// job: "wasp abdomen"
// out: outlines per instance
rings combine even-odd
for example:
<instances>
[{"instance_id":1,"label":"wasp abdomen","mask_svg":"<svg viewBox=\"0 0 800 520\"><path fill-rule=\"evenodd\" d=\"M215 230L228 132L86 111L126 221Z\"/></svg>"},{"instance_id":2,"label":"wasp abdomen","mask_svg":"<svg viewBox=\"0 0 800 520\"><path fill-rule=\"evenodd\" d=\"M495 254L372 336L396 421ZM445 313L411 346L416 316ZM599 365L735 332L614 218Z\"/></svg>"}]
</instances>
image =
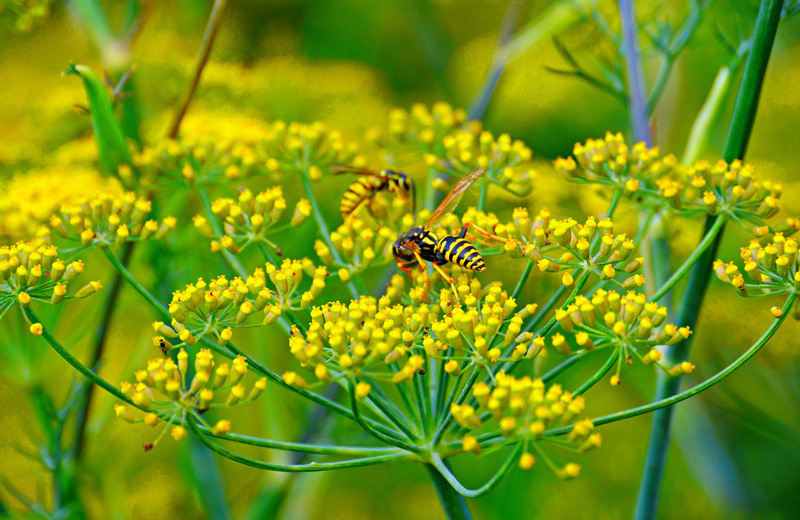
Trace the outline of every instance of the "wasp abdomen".
<instances>
[{"instance_id":1,"label":"wasp abdomen","mask_svg":"<svg viewBox=\"0 0 800 520\"><path fill-rule=\"evenodd\" d=\"M456 264L467 269L475 271L481 271L485 270L485 264L483 258L472 243L465 239L457 236L446 236L437 242L435 250L438 256L445 261Z\"/></svg>"}]
</instances>

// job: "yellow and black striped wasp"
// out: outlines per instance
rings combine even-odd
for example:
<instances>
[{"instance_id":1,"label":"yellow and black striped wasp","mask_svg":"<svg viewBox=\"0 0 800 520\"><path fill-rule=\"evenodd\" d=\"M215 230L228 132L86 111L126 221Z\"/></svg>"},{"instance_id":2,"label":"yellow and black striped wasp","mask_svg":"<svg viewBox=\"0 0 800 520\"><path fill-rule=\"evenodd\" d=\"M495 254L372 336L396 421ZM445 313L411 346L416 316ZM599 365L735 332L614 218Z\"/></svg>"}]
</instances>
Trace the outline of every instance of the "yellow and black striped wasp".
<instances>
[{"instance_id":1,"label":"yellow and black striped wasp","mask_svg":"<svg viewBox=\"0 0 800 520\"><path fill-rule=\"evenodd\" d=\"M360 177L349 186L340 203L340 211L344 219L356 214L360 209L369 204L377 193L383 191L391 192L410 200L412 208L412 213L416 213L416 192L414 182L405 173L388 170L382 170L378 172L362 167L338 165L332 165L331 169L336 170L335 174L354 173Z\"/></svg>"},{"instance_id":2,"label":"yellow and black striped wasp","mask_svg":"<svg viewBox=\"0 0 800 520\"><path fill-rule=\"evenodd\" d=\"M449 235L439 238L431 231L431 227L442 218L453 211L468 188L483 175L485 169L479 168L469 173L459 180L423 225L415 227L399 236L393 247L393 252L399 269L411 277L411 268L418 266L426 268L426 262L430 262L443 279L450 284L457 302L458 298L453 279L439 267L449 262L473 271L485 271L485 262L476 248L466 237L470 226L485 238L504 242L508 240L491 234L470 223L465 224L458 235Z\"/></svg>"}]
</instances>

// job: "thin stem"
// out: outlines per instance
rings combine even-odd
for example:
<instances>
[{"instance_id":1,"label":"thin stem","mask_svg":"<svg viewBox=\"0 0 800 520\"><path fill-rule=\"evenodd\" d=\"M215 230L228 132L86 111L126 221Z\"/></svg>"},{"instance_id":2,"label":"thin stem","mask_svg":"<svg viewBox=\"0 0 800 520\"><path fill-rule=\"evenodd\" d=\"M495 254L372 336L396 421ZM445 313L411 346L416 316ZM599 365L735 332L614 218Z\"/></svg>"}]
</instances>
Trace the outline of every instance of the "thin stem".
<instances>
[{"instance_id":1,"label":"thin stem","mask_svg":"<svg viewBox=\"0 0 800 520\"><path fill-rule=\"evenodd\" d=\"M717 243L726 222L727 218L724 214L714 219L710 229L707 230L701 242L692 254L681 266L659 289L652 297L650 301L658 301L663 297L690 271L709 248L713 244Z\"/></svg>"},{"instance_id":2,"label":"thin stem","mask_svg":"<svg viewBox=\"0 0 800 520\"><path fill-rule=\"evenodd\" d=\"M603 416L593 419L595 426L604 425L662 409L670 406L701 393L726 378L743 365L761 349L777 331L788 315L797 298L797 293L793 292L785 302L782 308L783 314L780 318L776 318L760 338L744 353L727 367L702 383L684 391L639 407ZM573 427L569 426L546 431L545 436L559 436L569 433Z\"/></svg>"},{"instance_id":3,"label":"thin stem","mask_svg":"<svg viewBox=\"0 0 800 520\"><path fill-rule=\"evenodd\" d=\"M443 409L443 413L447 414L442 422L441 421L435 433L433 441L433 446L438 445L442 438L447 428L454 418L449 412L450 404L449 402ZM469 378L457 398L455 402L457 405L461 405L467 397L469 391L472 387L480 373L479 367L475 366ZM454 386L452 390L451 397L455 394L459 387Z\"/></svg>"},{"instance_id":4,"label":"thin stem","mask_svg":"<svg viewBox=\"0 0 800 520\"><path fill-rule=\"evenodd\" d=\"M407 443L386 435L375 429L362 417L358 407L358 400L356 394L355 383L350 379L348 379L348 389L350 397L350 402L352 411L356 420L366 432L383 442L390 445L395 446L407 451L413 452L417 452L421 451L419 447Z\"/></svg>"},{"instance_id":5,"label":"thin stem","mask_svg":"<svg viewBox=\"0 0 800 520\"><path fill-rule=\"evenodd\" d=\"M723 151L723 158L727 161L743 158L753 129L761 89L780 20L784 0L764 0L761 4L756 22L752 47L748 56L733 111ZM667 408L656 413L653 418L653 427L635 514L637 520L654 519L668 450L672 415L673 409ZM682 300L677 323L694 328L711 275L711 268L721 234L719 233L711 247L697 260ZM672 404L707 388L702 385L678 394L679 381L660 376L657 385L655 402ZM797 295L793 291L784 308L784 315L773 324L757 343L727 369L719 374L708 386L725 377L754 355L779 327ZM690 338L673 347L669 353L672 361L679 362L688 358L691 342ZM714 229L724 217L709 218L705 229Z\"/></svg>"},{"instance_id":6,"label":"thin stem","mask_svg":"<svg viewBox=\"0 0 800 520\"><path fill-rule=\"evenodd\" d=\"M220 224L212 210L210 200L206 190L198 186L197 190L207 219L215 235L220 237L223 233ZM237 256L224 249L221 252L223 256L235 273L244 279L248 277L248 272Z\"/></svg>"},{"instance_id":7,"label":"thin stem","mask_svg":"<svg viewBox=\"0 0 800 520\"><path fill-rule=\"evenodd\" d=\"M616 350L610 355L606 361L590 379L585 382L572 393L576 396L581 395L587 391L603 378L605 375L612 367L619 357L620 353Z\"/></svg>"},{"instance_id":8,"label":"thin stem","mask_svg":"<svg viewBox=\"0 0 800 520\"><path fill-rule=\"evenodd\" d=\"M264 470L283 472L315 472L366 466L411 459L414 455L404 452L380 455L338 462L324 462L320 463L314 462L299 465L269 463L235 454L215 442L200 429L193 415L189 415L187 422L188 426L203 445L222 456L238 463Z\"/></svg>"},{"instance_id":9,"label":"thin stem","mask_svg":"<svg viewBox=\"0 0 800 520\"><path fill-rule=\"evenodd\" d=\"M447 520L472 520L472 516L470 512L463 496L457 493L453 487L448 482L439 470L431 464L425 465Z\"/></svg>"},{"instance_id":10,"label":"thin stem","mask_svg":"<svg viewBox=\"0 0 800 520\"><path fill-rule=\"evenodd\" d=\"M139 408L130 398L114 385L107 381L85 365L57 341L48 328L43 326L42 338L46 340L54 350L84 377L116 398L132 406ZM231 441L278 449L296 449L295 443L287 443L232 434L228 434L225 438ZM300 394L349 418L354 419L353 413L348 409L332 401L328 401L322 396L298 389L294 389ZM42 323L31 308L23 308L22 310L29 323ZM354 454L365 450L374 451L368 448L352 448L342 447L342 454ZM256 371L263 374L265 369L249 358L247 363ZM293 389L283 381L278 375L268 371L274 377L278 378L282 386ZM323 448L318 448L318 453L322 453ZM141 411L151 411L141 407ZM376 428L384 425L376 424ZM335 453L329 449L328 453ZM378 450L382 448L374 448Z\"/></svg>"},{"instance_id":11,"label":"thin stem","mask_svg":"<svg viewBox=\"0 0 800 520\"><path fill-rule=\"evenodd\" d=\"M189 86L174 117L167 136L174 139L178 134L181 123L192 100L199 83L204 68L207 63L217 34L223 18L223 14L228 0L215 0L209 17L195 64L195 69Z\"/></svg>"},{"instance_id":12,"label":"thin stem","mask_svg":"<svg viewBox=\"0 0 800 520\"><path fill-rule=\"evenodd\" d=\"M517 299L527 281L530 274L534 265L534 261L530 258L511 296L512 299Z\"/></svg>"},{"instance_id":13,"label":"thin stem","mask_svg":"<svg viewBox=\"0 0 800 520\"><path fill-rule=\"evenodd\" d=\"M238 434L229 433L216 435L210 432L209 436L242 444L277 450L297 452L311 454L354 455L396 454L401 452L396 448L390 447L374 447L340 446L320 445L292 442L287 442L261 438Z\"/></svg>"},{"instance_id":14,"label":"thin stem","mask_svg":"<svg viewBox=\"0 0 800 520\"><path fill-rule=\"evenodd\" d=\"M330 251L335 262L339 264L344 264L343 259L332 243L330 237L330 232L313 192L310 182L308 173L304 171L300 176L303 184L306 195L312 206L312 213L316 221L319 233ZM351 295L355 299L359 299L359 292L351 280L346 285Z\"/></svg>"},{"instance_id":15,"label":"thin stem","mask_svg":"<svg viewBox=\"0 0 800 520\"><path fill-rule=\"evenodd\" d=\"M484 116L508 60L508 53L503 51L504 46L508 43L513 35L523 5L525 0L511 0L504 16L497 43L487 77L483 86L470 103L468 111L468 120L481 120ZM483 206L479 206L480 211Z\"/></svg>"},{"instance_id":16,"label":"thin stem","mask_svg":"<svg viewBox=\"0 0 800 520\"><path fill-rule=\"evenodd\" d=\"M157 299L134 278L111 250L107 247L101 247L100 249L112 265L127 283L147 301L167 323L171 322L172 317L167 308L160 303Z\"/></svg>"},{"instance_id":17,"label":"thin stem","mask_svg":"<svg viewBox=\"0 0 800 520\"><path fill-rule=\"evenodd\" d=\"M475 489L466 488L457 478L443 462L438 453L432 453L432 464L441 474L448 483L461 495L465 497L473 498L481 496L491 491L513 467L522 450L522 444L518 443L497 471L489 478L485 484Z\"/></svg>"},{"instance_id":18,"label":"thin stem","mask_svg":"<svg viewBox=\"0 0 800 520\"><path fill-rule=\"evenodd\" d=\"M99 326L95 329L94 341L91 351L89 366L96 367L101 360L106 343L110 323L120 291L122 276L116 272L108 286L106 295L101 310ZM80 460L84 447L84 441L90 408L94 393L94 385L90 384L84 391L84 395L77 412L75 421L74 456L76 460ZM134 242L127 242L123 248L121 264L127 266L132 255Z\"/></svg>"},{"instance_id":19,"label":"thin stem","mask_svg":"<svg viewBox=\"0 0 800 520\"><path fill-rule=\"evenodd\" d=\"M479 211L483 211L486 201L488 189L488 184L485 183L481 185L479 192L479 196L476 209Z\"/></svg>"},{"instance_id":20,"label":"thin stem","mask_svg":"<svg viewBox=\"0 0 800 520\"><path fill-rule=\"evenodd\" d=\"M635 13L634 0L619 0L618 4L620 13L622 33L622 44L627 72L628 92L628 104L634 137L637 141L643 141L649 146L652 140L650 135L648 121L648 114L645 85L641 64L641 58L638 37L638 26Z\"/></svg>"}]
</instances>

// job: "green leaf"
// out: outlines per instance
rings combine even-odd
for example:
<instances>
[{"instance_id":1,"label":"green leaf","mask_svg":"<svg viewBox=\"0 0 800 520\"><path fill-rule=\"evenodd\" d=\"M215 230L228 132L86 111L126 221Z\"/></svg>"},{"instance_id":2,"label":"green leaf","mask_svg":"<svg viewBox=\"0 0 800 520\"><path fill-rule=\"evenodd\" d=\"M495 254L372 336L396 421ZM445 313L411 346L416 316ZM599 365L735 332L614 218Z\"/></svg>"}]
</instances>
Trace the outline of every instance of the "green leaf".
<instances>
[{"instance_id":1,"label":"green leaf","mask_svg":"<svg viewBox=\"0 0 800 520\"><path fill-rule=\"evenodd\" d=\"M69 68L63 74L77 74L83 81L89 102L92 123L95 135L98 151L98 156L104 170L111 175L118 177L118 173L120 165L127 165L132 166L132 160L122 131L114 116L111 100L100 78L88 67L71 63ZM126 186L130 181L125 179L121 179Z\"/></svg>"}]
</instances>

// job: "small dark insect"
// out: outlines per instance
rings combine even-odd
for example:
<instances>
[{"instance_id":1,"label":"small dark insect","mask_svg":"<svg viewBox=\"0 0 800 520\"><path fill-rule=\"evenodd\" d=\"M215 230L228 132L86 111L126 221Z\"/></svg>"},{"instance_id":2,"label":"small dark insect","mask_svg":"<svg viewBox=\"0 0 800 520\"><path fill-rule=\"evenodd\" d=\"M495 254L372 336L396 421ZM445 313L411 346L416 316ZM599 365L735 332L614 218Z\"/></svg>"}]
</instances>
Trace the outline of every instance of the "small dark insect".
<instances>
[{"instance_id":1,"label":"small dark insect","mask_svg":"<svg viewBox=\"0 0 800 520\"><path fill-rule=\"evenodd\" d=\"M165 357L168 356L168 352L169 352L167 344L164 338L159 338L159 346L162 352L162 353Z\"/></svg>"},{"instance_id":2,"label":"small dark insect","mask_svg":"<svg viewBox=\"0 0 800 520\"><path fill-rule=\"evenodd\" d=\"M154 448L155 444L151 442L144 442L142 446L145 452L148 452Z\"/></svg>"},{"instance_id":3,"label":"small dark insect","mask_svg":"<svg viewBox=\"0 0 800 520\"><path fill-rule=\"evenodd\" d=\"M383 170L378 172L365 168L352 166L334 165L332 169L336 170L336 174L352 173L361 176L351 184L341 200L340 211L344 219L354 215L370 202L376 193L383 191L389 191L410 200L412 207L412 213L416 213L416 195L414 182L405 173L388 170Z\"/></svg>"},{"instance_id":4,"label":"small dark insect","mask_svg":"<svg viewBox=\"0 0 800 520\"><path fill-rule=\"evenodd\" d=\"M419 375L425 375L426 371L423 369L419 369L418 372Z\"/></svg>"}]
</instances>

